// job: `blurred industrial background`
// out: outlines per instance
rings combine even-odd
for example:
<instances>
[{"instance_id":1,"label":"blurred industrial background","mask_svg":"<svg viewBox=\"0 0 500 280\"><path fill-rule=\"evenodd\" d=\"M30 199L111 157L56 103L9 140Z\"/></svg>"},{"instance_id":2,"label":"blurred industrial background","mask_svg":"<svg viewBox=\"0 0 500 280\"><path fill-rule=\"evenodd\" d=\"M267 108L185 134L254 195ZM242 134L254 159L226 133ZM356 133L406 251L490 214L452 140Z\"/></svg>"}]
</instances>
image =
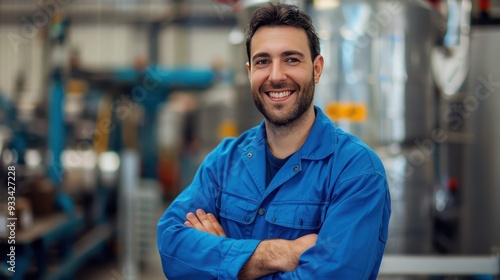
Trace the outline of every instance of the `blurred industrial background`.
<instances>
[{"instance_id":1,"label":"blurred industrial background","mask_svg":"<svg viewBox=\"0 0 500 280\"><path fill-rule=\"evenodd\" d=\"M188 184L205 155L225 137L235 136L263 120L251 98L245 65L244 28L253 10L269 1L177 0L0 0L0 244L1 248L0 279L164 279L156 247L156 222L171 200ZM360 137L378 153L386 166L392 198L392 214L388 241L379 279L498 279L500 262L500 0L319 0L314 1L280 1L300 6L311 14L321 41L326 68L316 89L315 101L339 127ZM11 236L15 233L15 273L12 268ZM12 217L17 218L14 229L10 228Z\"/></svg>"}]
</instances>

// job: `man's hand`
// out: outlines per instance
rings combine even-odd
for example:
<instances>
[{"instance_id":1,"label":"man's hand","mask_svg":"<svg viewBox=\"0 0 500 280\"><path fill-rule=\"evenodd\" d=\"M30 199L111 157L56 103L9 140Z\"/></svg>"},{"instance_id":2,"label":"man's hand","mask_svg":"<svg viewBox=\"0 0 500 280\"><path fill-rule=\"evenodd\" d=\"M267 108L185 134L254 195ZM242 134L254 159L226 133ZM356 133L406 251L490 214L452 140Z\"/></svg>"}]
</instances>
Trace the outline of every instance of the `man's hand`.
<instances>
[{"instance_id":1,"label":"man's hand","mask_svg":"<svg viewBox=\"0 0 500 280\"><path fill-rule=\"evenodd\" d=\"M293 271L298 266L298 262L301 255L308 249L312 247L316 244L318 234L309 234L288 242L291 250L294 257L293 267L292 268L292 263L288 264L288 269L285 269L285 271Z\"/></svg>"},{"instance_id":2,"label":"man's hand","mask_svg":"<svg viewBox=\"0 0 500 280\"><path fill-rule=\"evenodd\" d=\"M216 235L216 236L220 236L227 237L222 227L213 214L209 213L207 214L203 209L198 209L196 213L189 212L186 216L187 221L183 224L189 227L192 227L198 230Z\"/></svg>"},{"instance_id":3,"label":"man's hand","mask_svg":"<svg viewBox=\"0 0 500 280\"><path fill-rule=\"evenodd\" d=\"M285 271L292 271L296 269L298 265L298 261L301 255L308 249L316 244L317 234L309 234L294 240L274 239L262 241L257 248L251 257L243 267L238 276L239 279L244 280L256 279L269 274Z\"/></svg>"},{"instance_id":4,"label":"man's hand","mask_svg":"<svg viewBox=\"0 0 500 280\"><path fill-rule=\"evenodd\" d=\"M259 245L251 257L243 267L238 276L239 279L256 279L269 274L285 271L292 271L296 269L298 265L298 261L301 255L308 249L316 244L317 234L311 234L300 237L294 240L276 239L263 240ZM207 213L202 209L198 209L195 213L189 212L186 216L187 221L183 224L198 230L220 236L226 237L224 230L213 214Z\"/></svg>"}]
</instances>

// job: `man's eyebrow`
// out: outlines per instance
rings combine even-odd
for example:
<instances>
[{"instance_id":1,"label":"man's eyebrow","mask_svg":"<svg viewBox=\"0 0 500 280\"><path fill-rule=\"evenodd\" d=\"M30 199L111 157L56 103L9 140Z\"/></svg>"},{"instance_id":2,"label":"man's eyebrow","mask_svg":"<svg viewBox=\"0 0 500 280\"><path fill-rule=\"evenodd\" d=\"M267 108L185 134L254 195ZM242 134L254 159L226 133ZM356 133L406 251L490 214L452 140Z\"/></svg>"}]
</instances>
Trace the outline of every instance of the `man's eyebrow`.
<instances>
[{"instance_id":1,"label":"man's eyebrow","mask_svg":"<svg viewBox=\"0 0 500 280\"><path fill-rule=\"evenodd\" d=\"M289 51L284 51L281 55L281 57L285 57L295 55L299 56L302 58L306 57L305 56L302 52L294 50L287 50ZM270 54L266 52L259 52L261 53L257 53L252 56L252 61L254 61L259 58L269 58L270 56Z\"/></svg>"},{"instance_id":2,"label":"man's eyebrow","mask_svg":"<svg viewBox=\"0 0 500 280\"><path fill-rule=\"evenodd\" d=\"M252 61L254 61L259 58L268 58L270 57L269 53L263 52L259 52L261 53L257 53L252 56Z\"/></svg>"},{"instance_id":3,"label":"man's eyebrow","mask_svg":"<svg viewBox=\"0 0 500 280\"><path fill-rule=\"evenodd\" d=\"M293 55L297 55L301 57L302 58L306 57L305 56L302 52L294 50L288 50L290 51L285 51L280 55L283 57L291 56Z\"/></svg>"}]
</instances>

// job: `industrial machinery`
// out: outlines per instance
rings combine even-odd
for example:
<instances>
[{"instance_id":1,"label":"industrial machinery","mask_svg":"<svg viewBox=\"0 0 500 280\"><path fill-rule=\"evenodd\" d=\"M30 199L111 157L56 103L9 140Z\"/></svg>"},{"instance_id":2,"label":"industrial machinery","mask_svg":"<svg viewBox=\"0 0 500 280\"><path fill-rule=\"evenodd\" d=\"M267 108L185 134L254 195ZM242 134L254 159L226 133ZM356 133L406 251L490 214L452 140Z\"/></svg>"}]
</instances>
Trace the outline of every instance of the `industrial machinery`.
<instances>
[{"instance_id":1,"label":"industrial machinery","mask_svg":"<svg viewBox=\"0 0 500 280\"><path fill-rule=\"evenodd\" d=\"M73 279L76 271L91 258L104 252L109 253L114 250L103 250L118 231L116 225L110 218L115 212L117 203L114 195L120 182L117 177L120 166L119 151L132 147L138 152L136 173L129 172L129 176L135 175L138 183L141 176L151 179L142 185L135 184L130 192L134 197L131 204L122 199L119 206L135 212L121 211L119 219L130 221L135 232L124 234L124 238L132 236L134 242L119 244L125 247L123 256L129 257L130 247L139 247L138 254L146 255L154 248L155 210L160 209L161 194L159 186L153 182L157 174L159 156L155 131L158 105L163 102L171 91L178 89L204 89L212 85L214 75L210 69L200 71L187 68L164 68L146 64L142 67L98 70L75 67L67 68L68 45L65 40L68 28L61 13L51 18L43 51L53 54L44 56L48 82L44 82L47 98L46 115L35 115L25 124L20 121L22 111L11 112L13 107L0 94L0 166L6 171L8 165L16 165L17 196L31 195L37 203L31 204L35 218L31 226L17 231L16 274L9 271L4 262L6 255L0 257L4 265L0 266L0 279L4 276L14 279ZM31 151L26 137L19 137L25 126L38 126L36 130L44 134L37 151ZM43 170L36 178L28 178L29 164L23 164L27 160ZM142 110L143 123L135 122L136 112ZM4 240L5 232L1 231L2 251L7 244ZM4 223L6 216L2 207L0 222ZM36 104L30 108L40 110L41 104ZM138 196L136 191L141 188L145 189ZM1 192L2 201L8 201ZM72 59L72 66L79 66ZM21 209L21 200L19 196L19 209ZM135 181L128 180L128 186ZM145 239L135 238L142 235Z\"/></svg>"}]
</instances>

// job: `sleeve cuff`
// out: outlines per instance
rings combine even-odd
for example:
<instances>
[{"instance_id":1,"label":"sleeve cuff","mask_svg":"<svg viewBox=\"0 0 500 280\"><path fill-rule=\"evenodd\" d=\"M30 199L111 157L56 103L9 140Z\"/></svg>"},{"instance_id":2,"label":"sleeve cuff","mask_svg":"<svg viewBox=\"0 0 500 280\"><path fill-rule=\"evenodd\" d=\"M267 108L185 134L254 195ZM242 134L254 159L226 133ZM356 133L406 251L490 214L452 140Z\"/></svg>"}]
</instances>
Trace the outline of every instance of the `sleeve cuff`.
<instances>
[{"instance_id":1,"label":"sleeve cuff","mask_svg":"<svg viewBox=\"0 0 500 280\"><path fill-rule=\"evenodd\" d=\"M244 265L252 255L261 241L259 240L250 240L238 240L233 244L223 260L219 270L219 279L225 279L232 280L237 279L238 274Z\"/></svg>"}]
</instances>

